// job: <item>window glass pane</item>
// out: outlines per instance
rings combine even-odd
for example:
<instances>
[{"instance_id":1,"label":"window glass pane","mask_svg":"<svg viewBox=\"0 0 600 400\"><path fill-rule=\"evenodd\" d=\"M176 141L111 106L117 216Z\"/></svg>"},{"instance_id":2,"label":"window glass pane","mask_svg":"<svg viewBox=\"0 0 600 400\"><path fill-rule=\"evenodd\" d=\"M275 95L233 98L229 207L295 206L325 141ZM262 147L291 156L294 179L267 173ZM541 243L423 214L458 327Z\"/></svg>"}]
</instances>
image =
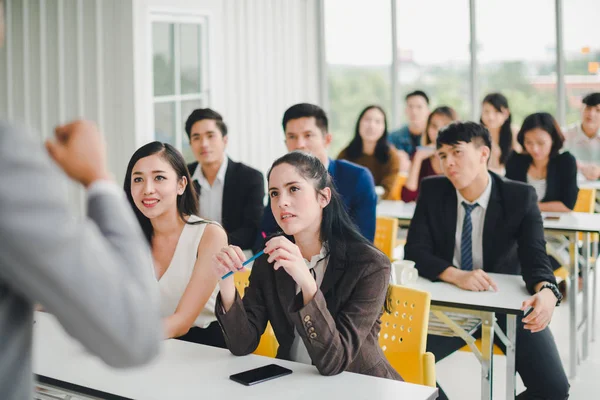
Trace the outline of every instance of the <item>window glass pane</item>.
<instances>
[{"instance_id":1,"label":"window glass pane","mask_svg":"<svg viewBox=\"0 0 600 400\"><path fill-rule=\"evenodd\" d=\"M180 24L180 41L181 93L185 94L201 92L201 26L196 24Z\"/></svg>"},{"instance_id":2,"label":"window glass pane","mask_svg":"<svg viewBox=\"0 0 600 400\"><path fill-rule=\"evenodd\" d=\"M174 52L174 25L167 23L153 23L153 64L154 86L154 96L172 95L175 94Z\"/></svg>"},{"instance_id":3,"label":"window glass pane","mask_svg":"<svg viewBox=\"0 0 600 400\"><path fill-rule=\"evenodd\" d=\"M512 116L513 125L518 128L526 116L532 113L544 111L556 115L556 45L555 22L555 2L551 0L488 0L477 2L476 13L477 22L480 102L488 92L501 92L507 97Z\"/></svg>"},{"instance_id":4,"label":"window glass pane","mask_svg":"<svg viewBox=\"0 0 600 400\"><path fill-rule=\"evenodd\" d=\"M190 163L196 161L194 154L193 154L189 144L189 139L185 130L185 123L190 114L197 108L202 108L203 104L201 100L194 100L190 101L185 101L181 103L181 115L183 120L181 125L182 133L182 140L181 145L182 153L187 163Z\"/></svg>"},{"instance_id":5,"label":"window glass pane","mask_svg":"<svg viewBox=\"0 0 600 400\"><path fill-rule=\"evenodd\" d=\"M333 141L328 153L334 158L349 143L354 134L354 128L360 112L371 103L381 105L388 115L388 123L390 120L391 88L391 5L389 0L329 0L324 2L325 10L325 29L329 100L329 128L333 135Z\"/></svg>"},{"instance_id":6,"label":"window glass pane","mask_svg":"<svg viewBox=\"0 0 600 400\"><path fill-rule=\"evenodd\" d=\"M407 0L397 0L397 30L400 96L399 101L401 109L397 111L403 125L408 121L404 111L405 105L404 96L415 90L422 90L429 96L431 109L441 105L453 107L460 118L470 118L470 43L469 20L469 0L422 0L418 2Z\"/></svg>"},{"instance_id":7,"label":"window glass pane","mask_svg":"<svg viewBox=\"0 0 600 400\"><path fill-rule=\"evenodd\" d=\"M600 2L596 0L571 0L563 2L564 22L563 28L564 40L565 68L565 82L567 98L567 123L571 124L581 120L581 100L587 94L593 92L600 92L600 38L598 24L598 18L600 14Z\"/></svg>"},{"instance_id":8,"label":"window glass pane","mask_svg":"<svg viewBox=\"0 0 600 400\"><path fill-rule=\"evenodd\" d=\"M165 143L166 142L176 147L175 138L175 129L174 131L175 123L174 119L175 117L175 103L171 102L166 103L155 103L154 107L155 129L155 140Z\"/></svg>"}]
</instances>

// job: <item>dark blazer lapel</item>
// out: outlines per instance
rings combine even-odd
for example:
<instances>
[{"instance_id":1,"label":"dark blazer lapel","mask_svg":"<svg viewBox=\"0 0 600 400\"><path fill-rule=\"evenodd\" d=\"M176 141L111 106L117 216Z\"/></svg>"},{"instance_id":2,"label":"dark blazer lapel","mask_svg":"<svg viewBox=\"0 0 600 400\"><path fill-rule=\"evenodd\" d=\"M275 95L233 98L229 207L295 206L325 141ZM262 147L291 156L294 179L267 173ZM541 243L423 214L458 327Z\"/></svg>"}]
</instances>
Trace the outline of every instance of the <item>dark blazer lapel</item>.
<instances>
[{"instance_id":1,"label":"dark blazer lapel","mask_svg":"<svg viewBox=\"0 0 600 400\"><path fill-rule=\"evenodd\" d=\"M222 208L222 217L221 215L223 226L227 229L225 226L229 220L230 212L235 207L234 203L236 199L236 191L235 191L237 184L235 177L235 170L238 165L228 158L228 163L227 168L225 173L225 177L223 189Z\"/></svg>"},{"instance_id":2,"label":"dark blazer lapel","mask_svg":"<svg viewBox=\"0 0 600 400\"><path fill-rule=\"evenodd\" d=\"M456 190L452 184L449 182L448 188L445 192L439 199L435 199L436 203L442 201L442 205L441 209L443 213L442 217L439 221L443 221L442 227L443 235L443 239L442 258L452 263L454 253L457 217L457 197Z\"/></svg>"},{"instance_id":3,"label":"dark blazer lapel","mask_svg":"<svg viewBox=\"0 0 600 400\"><path fill-rule=\"evenodd\" d=\"M345 270L345 266L343 261L338 260L337 262L330 258L320 287L322 293L325 297L329 292L339 280L343 274Z\"/></svg>"},{"instance_id":4,"label":"dark blazer lapel","mask_svg":"<svg viewBox=\"0 0 600 400\"><path fill-rule=\"evenodd\" d=\"M498 259L495 253L495 249L499 247L494 245L497 236L495 233L498 222L503 218L503 211L500 193L498 186L498 181L502 178L491 175L492 182L492 186L490 198L485 216L482 241L483 261L484 270L489 271L493 264L490 260L494 260Z\"/></svg>"},{"instance_id":5,"label":"dark blazer lapel","mask_svg":"<svg viewBox=\"0 0 600 400\"><path fill-rule=\"evenodd\" d=\"M292 277L286 272L284 268L280 268L274 272L275 282L280 303L284 310L289 323L293 325L293 321L291 320L287 311L290 306L293 302L296 295L296 284Z\"/></svg>"}]
</instances>

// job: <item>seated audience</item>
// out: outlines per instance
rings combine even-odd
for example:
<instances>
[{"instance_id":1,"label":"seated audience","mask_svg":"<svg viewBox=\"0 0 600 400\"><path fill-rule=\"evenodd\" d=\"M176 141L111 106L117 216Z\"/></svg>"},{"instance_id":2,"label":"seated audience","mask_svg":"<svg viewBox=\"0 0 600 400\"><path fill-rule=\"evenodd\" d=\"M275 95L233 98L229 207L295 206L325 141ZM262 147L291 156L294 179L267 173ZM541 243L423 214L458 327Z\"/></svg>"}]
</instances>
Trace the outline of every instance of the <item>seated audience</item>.
<instances>
[{"instance_id":1,"label":"seated audience","mask_svg":"<svg viewBox=\"0 0 600 400\"><path fill-rule=\"evenodd\" d=\"M342 160L333 160L328 157L327 150L333 137L328 131L328 120L324 111L316 105L301 103L290 107L284 114L282 124L285 135L285 143L288 151L302 150L316 156L323 164L328 171L348 213L362 235L369 241L373 241L375 234L376 208L377 200L373 178L368 169L350 162ZM274 218L269 204L264 211L260 230L261 234L257 236L253 249L255 253L262 249L263 239L262 233L268 236L281 230Z\"/></svg>"},{"instance_id":2,"label":"seated audience","mask_svg":"<svg viewBox=\"0 0 600 400\"><path fill-rule=\"evenodd\" d=\"M482 105L481 118L480 122L488 129L492 139L492 143L491 154L488 169L500 175L504 175L505 171L505 164L513 150L519 151L518 144L516 140L516 132L513 132L511 124L512 119L507 100L505 96L499 93L492 93L485 96Z\"/></svg>"},{"instance_id":3,"label":"seated audience","mask_svg":"<svg viewBox=\"0 0 600 400\"><path fill-rule=\"evenodd\" d=\"M523 303L523 311L532 310L525 318L517 318L516 370L520 375L527 390L518 396L519 399L567 399L569 392L569 384L552 334L548 326L555 308L562 298L556 285L544 244L543 224L534 189L529 185L504 179L487 169L492 146L490 134L483 126L472 122L460 123L456 122L443 129L438 135L436 147L445 176L427 178L422 182L420 195L409 230L405 250L407 259L415 261L419 274L427 279L444 281L468 291L498 290L496 284L488 273L520 274L532 296ZM437 362L464 346L462 338L427 335L427 350L433 352ZM497 314L498 325L506 332L506 316ZM440 399L448 398L440 387ZM500 340L495 340L502 350L506 349ZM464 376L466 385L471 377Z\"/></svg>"},{"instance_id":4,"label":"seated audience","mask_svg":"<svg viewBox=\"0 0 600 400\"><path fill-rule=\"evenodd\" d=\"M189 185L190 177L182 155L173 147L167 143L153 142L142 146L133 154L127 168L124 187L128 200L151 247L154 260L154 270L161 296L161 314L163 318L165 338L176 338L191 342L220 347L226 346L214 313L215 300L218 290L216 286L218 278L211 268L211 258L228 242L223 228L198 217L198 200L195 190Z\"/></svg>"},{"instance_id":5,"label":"seated audience","mask_svg":"<svg viewBox=\"0 0 600 400\"><path fill-rule=\"evenodd\" d=\"M600 179L600 92L588 94L582 101L583 105L581 122L575 124L565 131L565 135L566 139L565 148L573 154L577 160L578 168L585 178L589 180L596 180Z\"/></svg>"},{"instance_id":6,"label":"seated audience","mask_svg":"<svg viewBox=\"0 0 600 400\"><path fill-rule=\"evenodd\" d=\"M577 182L577 167L575 158L569 152L559 153L563 145L564 138L555 119L549 113L536 113L526 117L518 134L518 141L525 151L523 154L513 153L506 163L506 178L527 183L534 187L537 195L539 208L544 212L565 212L572 211L577 200L578 191Z\"/></svg>"},{"instance_id":7,"label":"seated audience","mask_svg":"<svg viewBox=\"0 0 600 400\"><path fill-rule=\"evenodd\" d=\"M185 129L189 139L190 146L197 161L188 165L189 172L199 196L199 204L200 216L207 219L221 224L227 233L229 243L245 249L251 248L258 233L264 207L264 181L262 173L242 163L231 160L225 153L228 137L227 127L220 114L210 109L195 109L186 121Z\"/></svg>"},{"instance_id":8,"label":"seated audience","mask_svg":"<svg viewBox=\"0 0 600 400\"><path fill-rule=\"evenodd\" d=\"M264 254L255 261L243 300L237 291L232 276L219 281L220 290L215 311L222 328L228 348L234 355L245 355L254 351L269 321L279 343L277 358L315 365L322 375L332 375L346 371L399 380L400 376L388 362L378 343L378 334L390 276L390 261L358 232L349 217L324 164L315 156L296 150L283 156L274 162L267 177L271 211L287 236L292 237L293 241L282 235L269 239L264 246ZM220 276L243 269L244 255L239 247L229 246L222 249L213 262L214 273Z\"/></svg>"},{"instance_id":9,"label":"seated audience","mask_svg":"<svg viewBox=\"0 0 600 400\"><path fill-rule=\"evenodd\" d=\"M410 164L410 160L416 151L420 143L422 134L425 132L426 124L429 113L429 98L423 91L417 90L406 95L405 100L406 104L405 111L408 121L408 123L397 130L392 132L389 137L389 141L398 149L401 161L401 171L408 171Z\"/></svg>"},{"instance_id":10,"label":"seated audience","mask_svg":"<svg viewBox=\"0 0 600 400\"><path fill-rule=\"evenodd\" d=\"M402 187L401 194L402 201L407 202L415 201L418 198L420 183L425 177L443 174L435 150L435 144L439 130L457 119L456 112L451 108L444 105L433 110L427 119L426 134L422 136L421 146L417 150L414 155L409 173L405 183Z\"/></svg>"},{"instance_id":11,"label":"seated audience","mask_svg":"<svg viewBox=\"0 0 600 400\"><path fill-rule=\"evenodd\" d=\"M356 124L355 132L355 136L347 147L338 154L338 160L347 160L363 166L370 170L373 176L376 187L381 185L384 189L383 199L388 199L392 189L398 177L400 158L395 148L389 144L388 140L387 119L385 113L381 107L372 105L364 109L361 113Z\"/></svg>"}]
</instances>

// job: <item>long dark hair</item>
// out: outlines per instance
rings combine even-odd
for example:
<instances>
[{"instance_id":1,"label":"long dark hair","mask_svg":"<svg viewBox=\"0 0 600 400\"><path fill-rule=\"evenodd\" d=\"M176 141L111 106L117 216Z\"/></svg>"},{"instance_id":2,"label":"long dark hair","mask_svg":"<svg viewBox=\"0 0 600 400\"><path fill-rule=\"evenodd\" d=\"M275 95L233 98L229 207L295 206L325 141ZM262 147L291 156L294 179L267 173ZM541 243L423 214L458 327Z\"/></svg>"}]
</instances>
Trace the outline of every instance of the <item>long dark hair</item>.
<instances>
[{"instance_id":1,"label":"long dark hair","mask_svg":"<svg viewBox=\"0 0 600 400\"><path fill-rule=\"evenodd\" d=\"M180 219L189 224L195 224L202 223L205 221L188 222L184 217L199 214L199 207L198 196L192 185L191 178L184 159L180 152L168 143L163 143L156 141L147 144L139 148L132 156L128 165L124 182L124 190L128 200L147 239L150 244L154 233L150 219L145 216L137 207L132 197L131 188L132 171L135 165L140 159L156 154L160 155L163 159L169 163L176 173L178 181L185 177L188 183L183 193L177 196L177 208Z\"/></svg>"},{"instance_id":2,"label":"long dark hair","mask_svg":"<svg viewBox=\"0 0 600 400\"><path fill-rule=\"evenodd\" d=\"M498 143L501 151L500 160L500 164L505 165L513 149L513 136L511 127L512 117L509 111L508 117L500 128L499 143ZM500 93L491 93L486 95L482 103L482 104L487 103L494 107L498 112L502 112L502 108L509 110L508 101L506 97ZM483 124L483 122L480 118L480 123Z\"/></svg>"},{"instance_id":3,"label":"long dark hair","mask_svg":"<svg viewBox=\"0 0 600 400\"><path fill-rule=\"evenodd\" d=\"M526 152L524 143L525 135L528 131L538 128L548 133L552 140L552 144L549 159L559 154L560 150L563 146L565 138L557 122L552 115L546 112L537 112L526 117L517 136L517 140L522 147Z\"/></svg>"},{"instance_id":4,"label":"long dark hair","mask_svg":"<svg viewBox=\"0 0 600 400\"><path fill-rule=\"evenodd\" d=\"M307 153L300 151L293 151L277 159L272 165L267 175L267 181L269 180L272 170L277 166L281 164L288 164L295 168L298 173L304 178L312 183L318 195L324 188L330 188L331 192L331 198L329 203L323 210L322 220L320 230L320 241L328 243L328 247L329 255L332 260L345 260L347 249L351 244L362 243L372 247L374 245L362 236L348 214L327 170L320 160L316 157Z\"/></svg>"},{"instance_id":5,"label":"long dark hair","mask_svg":"<svg viewBox=\"0 0 600 400\"><path fill-rule=\"evenodd\" d=\"M375 105L369 105L361 112L356 123L355 130L355 134L352 140L346 148L347 155L350 160L359 158L363 152L363 141L360 135L359 129L360 127L360 123L366 112L372 109L377 109L383 114L384 120L384 131L382 136L377 141L374 154L376 159L382 164L388 163L390 157L389 153L388 132L387 116L382 107Z\"/></svg>"},{"instance_id":6,"label":"long dark hair","mask_svg":"<svg viewBox=\"0 0 600 400\"><path fill-rule=\"evenodd\" d=\"M452 121L457 121L457 114L454 109L448 106L439 106L432 111L428 117L426 126L424 134L423 133L421 143L424 147L432 143L429 137L428 132L432 120L435 115L445 116Z\"/></svg>"}]
</instances>

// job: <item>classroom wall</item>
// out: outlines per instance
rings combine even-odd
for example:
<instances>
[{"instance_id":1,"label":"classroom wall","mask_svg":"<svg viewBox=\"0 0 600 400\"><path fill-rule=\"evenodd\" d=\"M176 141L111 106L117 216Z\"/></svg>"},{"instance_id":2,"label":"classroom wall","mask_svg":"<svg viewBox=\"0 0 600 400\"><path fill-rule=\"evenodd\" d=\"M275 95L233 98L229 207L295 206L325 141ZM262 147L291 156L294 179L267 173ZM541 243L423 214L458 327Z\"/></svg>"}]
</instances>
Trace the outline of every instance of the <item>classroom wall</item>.
<instances>
[{"instance_id":1,"label":"classroom wall","mask_svg":"<svg viewBox=\"0 0 600 400\"><path fill-rule=\"evenodd\" d=\"M265 172L274 159L285 152L280 122L284 110L294 103L304 101L318 103L320 97L319 76L319 0L5 0L7 33L4 48L0 49L0 93L7 94L0 97L0 118L22 123L32 128L40 139L48 138L56 124L82 116L97 121L106 136L110 171L121 184L129 157L137 147L153 139L152 73L151 54L151 12L195 13L209 16L209 37L210 106L222 113L230 129L228 152L232 158L245 162ZM65 181L65 194L77 212L84 212L83 193L78 187Z\"/></svg>"}]
</instances>

